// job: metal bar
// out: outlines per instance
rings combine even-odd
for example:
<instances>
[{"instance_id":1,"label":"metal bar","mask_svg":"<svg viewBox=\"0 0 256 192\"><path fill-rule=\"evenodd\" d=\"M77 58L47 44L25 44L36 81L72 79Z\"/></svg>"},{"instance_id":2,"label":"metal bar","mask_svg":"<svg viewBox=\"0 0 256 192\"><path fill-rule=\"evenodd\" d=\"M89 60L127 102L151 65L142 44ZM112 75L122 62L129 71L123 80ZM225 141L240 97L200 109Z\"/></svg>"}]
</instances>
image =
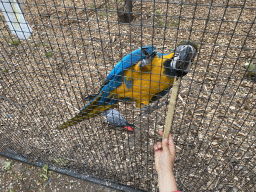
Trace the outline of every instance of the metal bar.
<instances>
[{"instance_id":1,"label":"metal bar","mask_svg":"<svg viewBox=\"0 0 256 192\"><path fill-rule=\"evenodd\" d=\"M48 169L52 171L70 176L87 181L88 181L101 185L111 188L116 189L121 191L130 192L145 192L145 191L137 189L135 189L131 187L123 185L113 182L107 181L100 179L94 177L88 174L83 174L79 173L75 170L66 168L62 168L52 164L52 166L50 163ZM46 162L30 160L29 160L23 156L16 154L12 153L0 152L0 156L13 159L19 161L32 165L40 167L44 167L43 166L48 163Z\"/></svg>"}]
</instances>

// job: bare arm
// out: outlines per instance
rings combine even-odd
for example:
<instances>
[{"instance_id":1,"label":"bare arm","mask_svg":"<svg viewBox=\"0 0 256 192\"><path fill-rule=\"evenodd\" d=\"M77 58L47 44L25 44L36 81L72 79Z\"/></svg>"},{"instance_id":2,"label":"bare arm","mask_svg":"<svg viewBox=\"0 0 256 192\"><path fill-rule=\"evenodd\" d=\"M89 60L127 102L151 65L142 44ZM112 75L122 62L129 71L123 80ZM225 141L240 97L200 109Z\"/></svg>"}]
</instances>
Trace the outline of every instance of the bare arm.
<instances>
[{"instance_id":1,"label":"bare arm","mask_svg":"<svg viewBox=\"0 0 256 192\"><path fill-rule=\"evenodd\" d=\"M175 179L173 170L175 159L175 148L172 136L170 135L169 134L169 139L164 140L163 142L159 142L154 146L155 152L155 162L156 170L158 174L158 180L159 188L160 192L168 192L177 191L177 185ZM164 131L159 131L159 134L162 135Z\"/></svg>"}]
</instances>

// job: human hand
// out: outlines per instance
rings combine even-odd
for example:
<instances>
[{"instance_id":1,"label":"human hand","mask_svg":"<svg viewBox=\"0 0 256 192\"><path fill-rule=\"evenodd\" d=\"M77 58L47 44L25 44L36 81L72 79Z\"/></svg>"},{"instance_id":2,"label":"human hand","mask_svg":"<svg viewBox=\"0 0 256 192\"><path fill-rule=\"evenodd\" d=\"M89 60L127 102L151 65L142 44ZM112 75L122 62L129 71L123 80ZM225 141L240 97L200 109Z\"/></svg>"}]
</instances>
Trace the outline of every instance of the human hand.
<instances>
[{"instance_id":1,"label":"human hand","mask_svg":"<svg viewBox=\"0 0 256 192\"><path fill-rule=\"evenodd\" d=\"M172 136L170 134L168 139L166 139L162 142L158 142L154 147L155 151L155 165L158 176L159 191L162 192L178 191L173 171L175 159L175 148ZM162 136L163 135L163 131L161 129L158 133Z\"/></svg>"},{"instance_id":2,"label":"human hand","mask_svg":"<svg viewBox=\"0 0 256 192\"><path fill-rule=\"evenodd\" d=\"M169 138L170 139L166 139L162 142L158 142L156 143L158 144L154 145L155 153L155 165L157 173L163 173L167 171L173 171L175 159L175 152L176 154L174 142L172 137L170 133ZM161 129L159 132L159 135L163 136L163 132Z\"/></svg>"}]
</instances>

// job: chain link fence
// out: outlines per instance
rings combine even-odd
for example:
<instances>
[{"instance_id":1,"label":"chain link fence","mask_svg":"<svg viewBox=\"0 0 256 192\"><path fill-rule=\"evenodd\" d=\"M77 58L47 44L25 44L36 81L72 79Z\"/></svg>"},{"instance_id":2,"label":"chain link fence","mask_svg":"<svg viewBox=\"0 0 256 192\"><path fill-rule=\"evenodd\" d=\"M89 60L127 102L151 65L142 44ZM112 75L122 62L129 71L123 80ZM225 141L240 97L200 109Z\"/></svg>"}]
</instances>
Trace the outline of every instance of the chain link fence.
<instances>
[{"instance_id":1,"label":"chain link fence","mask_svg":"<svg viewBox=\"0 0 256 192\"><path fill-rule=\"evenodd\" d=\"M36 165L50 164L51 169L123 190L130 191L134 190L157 191L157 176L154 166L154 153L153 146L160 138L157 132L165 126L166 105L148 114L144 114L130 101L118 102L117 110L125 117L128 122L135 125L134 131L130 131L110 125L104 121L106 117L102 114L84 121L74 126L61 130L55 128L74 115L90 101L84 99L100 90L102 82L120 59L129 53L146 45L154 45L159 53L171 53L181 41L192 41L198 44L198 53L188 74L182 78L171 132L175 140L177 153L175 168L175 174L179 189L183 191L254 191L256 180L255 132L256 112L255 78L256 70L243 65L247 63L252 67L255 63L256 39L256 4L254 0L169 0L165 1L141 0L90 0L86 1L68 0L33 0L29 1L1 0L0 5L0 126L0 154ZM169 94L159 100L167 103Z\"/></svg>"}]
</instances>

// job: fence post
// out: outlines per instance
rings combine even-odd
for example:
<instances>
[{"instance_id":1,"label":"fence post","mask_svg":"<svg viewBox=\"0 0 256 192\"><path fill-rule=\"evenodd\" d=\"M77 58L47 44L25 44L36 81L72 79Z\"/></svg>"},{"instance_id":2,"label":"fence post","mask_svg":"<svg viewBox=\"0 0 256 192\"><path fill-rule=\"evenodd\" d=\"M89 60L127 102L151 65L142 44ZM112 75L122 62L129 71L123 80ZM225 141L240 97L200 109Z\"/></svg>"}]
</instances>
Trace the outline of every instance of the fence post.
<instances>
[{"instance_id":1,"label":"fence post","mask_svg":"<svg viewBox=\"0 0 256 192\"><path fill-rule=\"evenodd\" d=\"M129 24L132 20L132 0L125 0L125 6L124 11L127 13L124 13L124 15L126 19L126 20Z\"/></svg>"}]
</instances>

